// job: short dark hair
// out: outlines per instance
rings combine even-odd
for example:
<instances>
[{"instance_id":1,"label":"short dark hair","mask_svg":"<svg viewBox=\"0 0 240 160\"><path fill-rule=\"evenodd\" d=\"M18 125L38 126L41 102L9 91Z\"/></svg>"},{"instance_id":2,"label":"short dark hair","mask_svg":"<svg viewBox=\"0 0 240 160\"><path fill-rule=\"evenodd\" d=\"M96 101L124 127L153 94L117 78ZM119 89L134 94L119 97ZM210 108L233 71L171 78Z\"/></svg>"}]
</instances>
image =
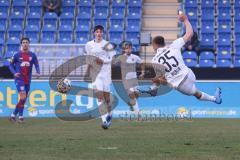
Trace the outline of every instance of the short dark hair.
<instances>
[{"instance_id":1,"label":"short dark hair","mask_svg":"<svg viewBox=\"0 0 240 160\"><path fill-rule=\"evenodd\" d=\"M20 41L22 45L22 43L25 39L26 40L30 43L30 39L28 37L24 37L20 39L22 40Z\"/></svg>"},{"instance_id":2,"label":"short dark hair","mask_svg":"<svg viewBox=\"0 0 240 160\"><path fill-rule=\"evenodd\" d=\"M153 43L154 43L160 46L161 47L165 46L165 41L164 37L160 36L156 36L155 38L154 36Z\"/></svg>"},{"instance_id":3,"label":"short dark hair","mask_svg":"<svg viewBox=\"0 0 240 160\"><path fill-rule=\"evenodd\" d=\"M131 46L132 48L132 42L130 41L122 41L120 44L120 48L126 48L126 46Z\"/></svg>"},{"instance_id":4,"label":"short dark hair","mask_svg":"<svg viewBox=\"0 0 240 160\"><path fill-rule=\"evenodd\" d=\"M101 25L96 25L94 28L93 32L94 32L99 29L102 31L104 31L104 27Z\"/></svg>"}]
</instances>

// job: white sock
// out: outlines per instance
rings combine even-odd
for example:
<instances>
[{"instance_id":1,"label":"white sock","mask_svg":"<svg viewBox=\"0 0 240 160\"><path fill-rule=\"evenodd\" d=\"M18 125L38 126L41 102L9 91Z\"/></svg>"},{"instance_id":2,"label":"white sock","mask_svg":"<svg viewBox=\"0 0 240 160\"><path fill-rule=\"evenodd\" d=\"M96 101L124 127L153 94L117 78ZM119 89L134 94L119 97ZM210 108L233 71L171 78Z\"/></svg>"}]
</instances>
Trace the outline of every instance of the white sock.
<instances>
[{"instance_id":1,"label":"white sock","mask_svg":"<svg viewBox=\"0 0 240 160\"><path fill-rule=\"evenodd\" d=\"M135 105L133 107L132 105L134 112L139 112L139 108L137 100L135 98Z\"/></svg>"},{"instance_id":2,"label":"white sock","mask_svg":"<svg viewBox=\"0 0 240 160\"><path fill-rule=\"evenodd\" d=\"M108 116L108 112L107 114L101 115L102 122L106 122L106 117Z\"/></svg>"},{"instance_id":3,"label":"white sock","mask_svg":"<svg viewBox=\"0 0 240 160\"><path fill-rule=\"evenodd\" d=\"M211 96L203 92L200 93L202 93L202 97L201 95L200 100L205 101L210 101L215 102L216 100L217 99L213 96Z\"/></svg>"},{"instance_id":4,"label":"white sock","mask_svg":"<svg viewBox=\"0 0 240 160\"><path fill-rule=\"evenodd\" d=\"M159 88L159 86L155 83L153 83L150 87L151 90L154 90Z\"/></svg>"},{"instance_id":5,"label":"white sock","mask_svg":"<svg viewBox=\"0 0 240 160\"><path fill-rule=\"evenodd\" d=\"M23 119L24 117L23 116L19 116L19 119Z\"/></svg>"}]
</instances>

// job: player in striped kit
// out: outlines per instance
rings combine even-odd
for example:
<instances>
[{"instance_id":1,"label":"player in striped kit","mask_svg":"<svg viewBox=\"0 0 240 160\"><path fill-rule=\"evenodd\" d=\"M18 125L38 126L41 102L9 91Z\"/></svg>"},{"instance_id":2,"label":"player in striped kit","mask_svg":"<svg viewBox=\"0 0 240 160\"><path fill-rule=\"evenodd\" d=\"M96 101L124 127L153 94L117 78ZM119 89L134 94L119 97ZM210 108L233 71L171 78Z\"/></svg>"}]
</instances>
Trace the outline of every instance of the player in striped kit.
<instances>
[{"instance_id":1,"label":"player in striped kit","mask_svg":"<svg viewBox=\"0 0 240 160\"><path fill-rule=\"evenodd\" d=\"M18 114L18 122L22 123L24 120L23 113L24 109L24 105L27 99L28 93L29 93L32 76L32 68L34 64L35 66L38 78L40 75L40 71L38 61L36 54L30 51L29 50L30 39L25 37L21 39L21 50L13 56L12 60L11 60L9 68L12 73L14 76L16 87L20 97L19 101L14 111L11 115L9 119L10 121L14 122L16 121L16 117Z\"/></svg>"}]
</instances>

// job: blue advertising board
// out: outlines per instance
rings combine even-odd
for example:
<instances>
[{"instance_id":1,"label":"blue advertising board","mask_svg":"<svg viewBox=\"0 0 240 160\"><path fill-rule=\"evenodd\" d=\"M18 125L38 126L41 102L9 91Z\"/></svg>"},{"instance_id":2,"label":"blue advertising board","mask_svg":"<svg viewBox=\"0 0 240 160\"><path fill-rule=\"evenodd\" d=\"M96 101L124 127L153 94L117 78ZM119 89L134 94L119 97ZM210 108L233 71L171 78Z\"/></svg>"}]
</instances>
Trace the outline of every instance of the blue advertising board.
<instances>
[{"instance_id":1,"label":"blue advertising board","mask_svg":"<svg viewBox=\"0 0 240 160\"><path fill-rule=\"evenodd\" d=\"M240 99L239 95L240 87L240 82L203 81L201 82L197 82L197 87L201 90L207 93L214 94L216 87L222 87L222 93L223 103L219 105L211 102L200 101L193 97L187 96L173 90L165 94L154 97L142 97L137 100L142 113L149 114L176 115L184 116L190 114L194 118L240 118ZM97 100L94 98L81 95L64 95L56 92L50 88L48 81L36 81L38 80L32 82L30 92L25 106L24 117L56 117L55 108L56 104L63 100L69 99L74 102L71 106L71 112L75 114L79 114L87 110L97 107ZM10 115L18 100L18 96L14 82L11 80L0 81L0 117L6 117ZM114 88L112 85L112 93L118 97L118 103L113 112L114 117L120 117L129 111L129 106L121 98ZM86 82L75 81L71 83L74 85L86 86L91 85ZM115 83L121 83L120 81Z\"/></svg>"}]
</instances>

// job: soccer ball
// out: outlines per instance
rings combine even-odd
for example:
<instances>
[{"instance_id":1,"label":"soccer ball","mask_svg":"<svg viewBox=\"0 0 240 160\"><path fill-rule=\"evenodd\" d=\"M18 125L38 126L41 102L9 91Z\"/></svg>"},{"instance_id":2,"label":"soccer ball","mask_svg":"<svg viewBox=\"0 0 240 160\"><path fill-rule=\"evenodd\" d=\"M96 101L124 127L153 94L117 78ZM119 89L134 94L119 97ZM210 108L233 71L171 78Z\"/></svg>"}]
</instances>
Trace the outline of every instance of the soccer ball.
<instances>
[{"instance_id":1,"label":"soccer ball","mask_svg":"<svg viewBox=\"0 0 240 160\"><path fill-rule=\"evenodd\" d=\"M67 93L71 88L71 81L70 80L66 78L64 78L60 79L57 83L57 88L58 92L63 93Z\"/></svg>"}]
</instances>

